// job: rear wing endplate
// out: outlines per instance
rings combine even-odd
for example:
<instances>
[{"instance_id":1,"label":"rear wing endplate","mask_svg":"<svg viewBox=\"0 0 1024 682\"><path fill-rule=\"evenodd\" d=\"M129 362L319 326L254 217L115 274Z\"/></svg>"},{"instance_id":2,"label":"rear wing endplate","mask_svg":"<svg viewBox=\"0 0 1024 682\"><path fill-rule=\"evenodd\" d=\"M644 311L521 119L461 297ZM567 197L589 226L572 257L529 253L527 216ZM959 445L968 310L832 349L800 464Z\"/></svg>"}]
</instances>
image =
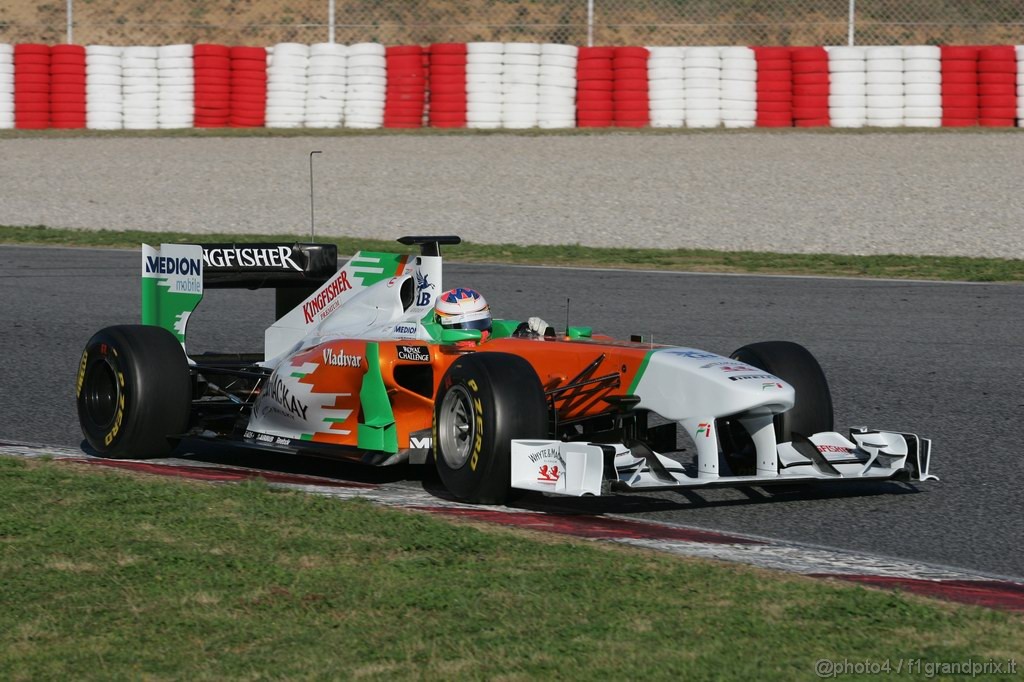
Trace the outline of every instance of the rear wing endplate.
<instances>
[{"instance_id":1,"label":"rear wing endplate","mask_svg":"<svg viewBox=\"0 0 1024 682\"><path fill-rule=\"evenodd\" d=\"M251 289L272 288L276 290L275 319L279 319L323 285L338 270L336 245L312 243L212 243L208 244L163 244L158 248L142 244L142 323L164 327L175 334L184 347L188 318L201 301L205 289L242 288Z\"/></svg>"}]
</instances>

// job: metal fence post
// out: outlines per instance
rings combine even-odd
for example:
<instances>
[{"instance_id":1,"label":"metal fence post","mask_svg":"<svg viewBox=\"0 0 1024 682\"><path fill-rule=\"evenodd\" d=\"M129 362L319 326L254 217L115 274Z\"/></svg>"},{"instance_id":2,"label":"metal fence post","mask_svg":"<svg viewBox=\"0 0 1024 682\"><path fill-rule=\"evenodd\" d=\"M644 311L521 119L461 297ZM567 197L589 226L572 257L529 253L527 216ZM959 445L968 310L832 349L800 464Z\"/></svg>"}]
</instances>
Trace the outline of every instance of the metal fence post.
<instances>
[{"instance_id":1,"label":"metal fence post","mask_svg":"<svg viewBox=\"0 0 1024 682\"><path fill-rule=\"evenodd\" d=\"M848 46L855 46L855 10L856 0L850 0L849 3L848 28Z\"/></svg>"},{"instance_id":2,"label":"metal fence post","mask_svg":"<svg viewBox=\"0 0 1024 682\"><path fill-rule=\"evenodd\" d=\"M73 0L66 0L66 40L67 44L73 44Z\"/></svg>"},{"instance_id":3,"label":"metal fence post","mask_svg":"<svg viewBox=\"0 0 1024 682\"><path fill-rule=\"evenodd\" d=\"M329 29L328 42L333 44L335 41L335 31L336 27L335 20L335 0L328 0L328 23Z\"/></svg>"},{"instance_id":4,"label":"metal fence post","mask_svg":"<svg viewBox=\"0 0 1024 682\"><path fill-rule=\"evenodd\" d=\"M594 0L587 0L587 47L593 47L594 29Z\"/></svg>"}]
</instances>

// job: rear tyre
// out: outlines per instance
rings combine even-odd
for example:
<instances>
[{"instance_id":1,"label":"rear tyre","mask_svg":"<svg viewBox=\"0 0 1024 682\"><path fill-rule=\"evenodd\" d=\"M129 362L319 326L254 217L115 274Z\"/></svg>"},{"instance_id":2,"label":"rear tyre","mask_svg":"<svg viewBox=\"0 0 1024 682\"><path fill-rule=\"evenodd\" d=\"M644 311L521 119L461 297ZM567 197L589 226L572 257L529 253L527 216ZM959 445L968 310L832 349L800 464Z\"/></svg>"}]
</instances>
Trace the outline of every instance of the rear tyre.
<instances>
[{"instance_id":1,"label":"rear tyre","mask_svg":"<svg viewBox=\"0 0 1024 682\"><path fill-rule=\"evenodd\" d=\"M769 341L746 345L735 351L730 357L768 372L782 379L794 387L796 399L793 409L775 416L774 421L777 443L792 441L794 433L806 436L821 432L833 430L833 407L827 380L820 365L811 353L801 345L786 341ZM720 419L717 424L723 450L734 475L754 474L754 449L752 441L745 428L736 420Z\"/></svg>"},{"instance_id":2,"label":"rear tyre","mask_svg":"<svg viewBox=\"0 0 1024 682\"><path fill-rule=\"evenodd\" d=\"M433 439L435 460L440 480L454 496L466 502L482 504L502 504L509 498L511 473L511 439L545 439L548 429L548 413L543 388L533 368L526 360L514 355L484 352L464 355L452 364L442 379L435 400Z\"/></svg>"},{"instance_id":3,"label":"rear tyre","mask_svg":"<svg viewBox=\"0 0 1024 682\"><path fill-rule=\"evenodd\" d=\"M136 325L106 327L91 338L82 354L76 387L77 408L81 427L86 440L101 455L112 458L136 458L157 457L169 454L174 446L168 437L183 433L188 427L192 389L188 363L182 348L173 334L160 327Z\"/></svg>"}]
</instances>

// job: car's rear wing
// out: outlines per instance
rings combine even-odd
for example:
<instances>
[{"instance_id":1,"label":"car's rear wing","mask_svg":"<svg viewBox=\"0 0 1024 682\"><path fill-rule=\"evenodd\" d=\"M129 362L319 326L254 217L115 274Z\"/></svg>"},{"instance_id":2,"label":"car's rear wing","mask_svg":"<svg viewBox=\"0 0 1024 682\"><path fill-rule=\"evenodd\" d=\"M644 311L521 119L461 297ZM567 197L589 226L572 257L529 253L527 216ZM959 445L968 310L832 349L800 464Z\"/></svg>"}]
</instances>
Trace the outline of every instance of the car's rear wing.
<instances>
[{"instance_id":1,"label":"car's rear wing","mask_svg":"<svg viewBox=\"0 0 1024 682\"><path fill-rule=\"evenodd\" d=\"M265 333L265 358L274 357L311 332L358 293L380 282L415 276L415 284L408 284L408 310L423 313L432 308L441 288L441 267L440 246L461 243L459 236L407 236L397 240L404 246L420 246L420 255L359 251L339 270L336 245L330 244L300 243L164 244L157 248L144 244L142 248L142 323L164 327L175 334L184 347L188 318L198 305L206 288L272 288L276 290L275 322Z\"/></svg>"},{"instance_id":2,"label":"car's rear wing","mask_svg":"<svg viewBox=\"0 0 1024 682\"><path fill-rule=\"evenodd\" d=\"M272 288L276 290L275 319L281 318L329 280L338 270L337 247L333 244L303 243L212 243L208 244L163 244L158 248L142 244L142 323L168 328L184 346L188 318L198 305L206 289L242 288L251 289Z\"/></svg>"}]
</instances>

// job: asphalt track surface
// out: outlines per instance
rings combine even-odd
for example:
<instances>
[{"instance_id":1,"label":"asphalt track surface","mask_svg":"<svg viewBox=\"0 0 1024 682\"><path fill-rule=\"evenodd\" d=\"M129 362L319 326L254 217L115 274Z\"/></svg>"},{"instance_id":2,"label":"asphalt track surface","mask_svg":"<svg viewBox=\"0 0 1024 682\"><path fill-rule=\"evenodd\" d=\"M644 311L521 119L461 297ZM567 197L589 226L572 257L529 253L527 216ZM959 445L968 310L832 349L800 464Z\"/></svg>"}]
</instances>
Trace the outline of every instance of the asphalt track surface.
<instances>
[{"instance_id":1,"label":"asphalt track surface","mask_svg":"<svg viewBox=\"0 0 1024 682\"><path fill-rule=\"evenodd\" d=\"M523 507L568 512L615 512L718 530L747 533L970 569L996 575L1024 578L1024 517L1022 513L1024 382L1024 290L1022 286L558 269L448 264L444 284L479 287L502 317L541 316L562 328L569 296L569 320L616 336L653 333L656 342L685 344L725 354L752 340L788 339L804 344L818 357L831 382L838 429L859 425L914 432L934 439L933 470L943 481L929 484L827 484L797 491L723 490L575 500L527 496ZM81 349L91 334L104 326L139 320L139 254L127 251L0 246L0 337L5 356L0 373L0 438L73 447L82 444L73 398L73 384ZM272 291L211 291L190 323L190 350L260 350L263 330L272 320ZM302 459L272 462L240 453L204 453L203 458L323 475L409 480L407 486L423 487L414 468L384 472Z\"/></svg>"},{"instance_id":2,"label":"asphalt track surface","mask_svg":"<svg viewBox=\"0 0 1024 682\"><path fill-rule=\"evenodd\" d=\"M474 242L669 247L814 253L950 255L1024 258L1024 195L1019 184L1024 162L1024 135L1021 131L815 132L757 130L659 134L604 133L573 135L358 135L334 137L15 138L0 140L0 224L160 231L294 233L309 225L308 152L322 150L315 159L316 221L322 234L367 237L454 233Z\"/></svg>"}]
</instances>

